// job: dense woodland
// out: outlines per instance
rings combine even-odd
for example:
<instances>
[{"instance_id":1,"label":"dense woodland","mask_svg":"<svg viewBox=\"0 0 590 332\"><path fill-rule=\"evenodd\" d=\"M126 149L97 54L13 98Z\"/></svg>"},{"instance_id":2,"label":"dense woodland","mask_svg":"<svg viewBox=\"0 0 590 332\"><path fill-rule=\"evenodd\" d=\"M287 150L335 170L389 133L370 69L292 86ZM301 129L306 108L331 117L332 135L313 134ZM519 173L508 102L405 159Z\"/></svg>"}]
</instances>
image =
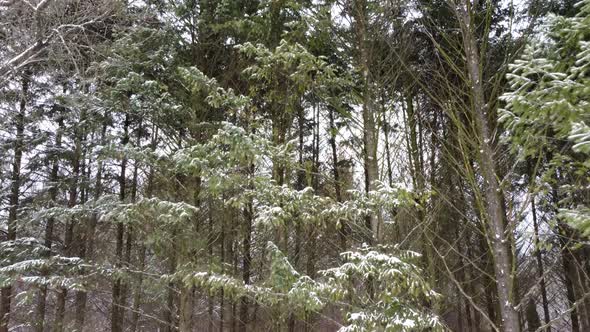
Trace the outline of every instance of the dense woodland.
<instances>
[{"instance_id":1,"label":"dense woodland","mask_svg":"<svg viewBox=\"0 0 590 332\"><path fill-rule=\"evenodd\" d=\"M590 331L590 0L82 0L0 0L0 332L15 331L496 331Z\"/></svg>"}]
</instances>

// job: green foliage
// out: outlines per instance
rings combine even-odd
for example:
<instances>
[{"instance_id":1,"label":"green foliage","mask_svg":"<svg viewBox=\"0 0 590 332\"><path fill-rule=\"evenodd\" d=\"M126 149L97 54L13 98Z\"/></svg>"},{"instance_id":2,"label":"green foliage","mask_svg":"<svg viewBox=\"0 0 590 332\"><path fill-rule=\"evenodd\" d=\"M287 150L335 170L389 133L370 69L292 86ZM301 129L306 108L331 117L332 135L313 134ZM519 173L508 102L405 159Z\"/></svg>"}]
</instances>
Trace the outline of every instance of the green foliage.
<instances>
[{"instance_id":1,"label":"green foliage","mask_svg":"<svg viewBox=\"0 0 590 332\"><path fill-rule=\"evenodd\" d=\"M412 331L425 329L442 330L442 327L435 316L419 310L421 300L434 300L438 295L432 291L415 264L415 259L420 255L410 251L401 251L394 248L382 247L378 249L367 247L363 247L355 251L341 253L345 263L338 267L320 272L328 279L324 284L341 291L336 293L353 304L352 309L348 313L348 326L343 327L340 331ZM393 251L396 255L386 253ZM363 285L359 291L358 284Z\"/></svg>"},{"instance_id":2,"label":"green foliage","mask_svg":"<svg viewBox=\"0 0 590 332\"><path fill-rule=\"evenodd\" d=\"M500 119L509 131L505 138L522 157L547 158L552 166L545 171L552 177L563 176L571 176L572 181L567 185L559 187L565 198L560 204L564 207L558 216L570 221L587 235L589 227L587 207L575 202L575 197L583 191L589 180L588 175L590 168L590 128L587 124L590 120L590 79L589 75L590 61L587 38L590 33L590 1L585 0L578 3L579 13L573 17L550 16L538 35L527 46L521 58L510 66L510 72L507 76L510 88L501 98L506 102L506 108L500 111Z\"/></svg>"},{"instance_id":3,"label":"green foliage","mask_svg":"<svg viewBox=\"0 0 590 332\"><path fill-rule=\"evenodd\" d=\"M349 55L332 41L331 1L320 4L310 1L172 1L128 4L128 20L105 33L112 39L97 48L103 53L81 77L59 81L47 95L35 100L56 114L47 117L47 126L60 128L59 150L45 136L34 142L53 154L41 168L35 168L30 155L24 156L37 179L27 186L27 199L18 210L19 239L0 242L0 286L24 284L26 289L21 295L43 290L74 299L81 303L91 296L102 299L111 296L113 317L118 309L125 315L132 292L143 320L143 303L154 303L153 310L167 308L158 301L197 290L215 302L219 295L237 305L245 299L268 310L280 324L294 316L304 319L329 307L344 310L348 324L343 331L440 329L436 317L422 310L423 303L435 297L416 266L417 254L391 247L353 249L342 254L342 266L335 257L341 248L319 258L315 251L328 246L323 243L303 248L304 243L336 239L346 226L351 230L349 248L354 248L361 232L366 231L366 217L377 210L390 211L406 206L415 206L422 198L401 185L378 183L373 191L351 190L337 200L331 196L332 175L322 163L324 151L320 151L324 111L338 113L328 136L335 141L343 117L355 123L353 112L360 99L354 88ZM278 164L285 176L280 185L273 173ZM370 9L383 16L386 10L371 0ZM298 122L302 142L294 139L293 121ZM358 149L353 145L339 149L345 154ZM307 275L298 270L307 258ZM333 167L350 168L346 159ZM351 188L355 179L339 179L348 182L343 188ZM299 245L296 262L290 247ZM310 137L317 151L308 152ZM44 238L44 243L25 234ZM12 181L2 173L0 179Z\"/></svg>"},{"instance_id":4,"label":"green foliage","mask_svg":"<svg viewBox=\"0 0 590 332\"><path fill-rule=\"evenodd\" d=\"M83 289L79 274L82 269L89 267L84 261L77 257L47 256L48 249L41 244L34 238L20 238L14 241L7 241L0 243L0 286L5 287L17 282L27 286L34 286L49 285L53 287L64 287L74 289Z\"/></svg>"},{"instance_id":5,"label":"green foliage","mask_svg":"<svg viewBox=\"0 0 590 332\"><path fill-rule=\"evenodd\" d=\"M500 120L504 122L511 133L508 138L516 147L523 147L525 156L534 155L546 146L554 144L552 139L569 139L576 144L571 148L576 152L588 152L589 127L584 123L590 121L590 105L587 97L590 90L590 83L587 73L590 66L590 58L587 43L584 39L590 32L589 17L590 1L583 1L578 4L580 12L576 17L568 18L551 16L539 36L528 44L521 58L509 67L511 72L507 75L511 91L504 94L502 98L506 103L505 109L501 110Z\"/></svg>"},{"instance_id":6,"label":"green foliage","mask_svg":"<svg viewBox=\"0 0 590 332\"><path fill-rule=\"evenodd\" d=\"M296 271L285 256L274 243L270 242L267 245L271 266L270 273L263 285L246 285L242 282L229 276L208 272L193 273L191 269L184 269L175 274L188 286L194 285L213 294L222 288L225 294L231 298L238 299L243 296L248 296L267 306L280 309L282 313L294 312L302 315L306 312L317 312L328 305L336 305L346 302L345 310L348 323L338 331L413 331L427 329L442 331L442 326L435 316L421 310L421 301L433 300L439 295L432 291L415 264L416 259L421 256L414 252L381 246L378 250L366 246L354 251L345 252L341 254L344 261L342 265L318 272L321 277L314 280Z\"/></svg>"}]
</instances>

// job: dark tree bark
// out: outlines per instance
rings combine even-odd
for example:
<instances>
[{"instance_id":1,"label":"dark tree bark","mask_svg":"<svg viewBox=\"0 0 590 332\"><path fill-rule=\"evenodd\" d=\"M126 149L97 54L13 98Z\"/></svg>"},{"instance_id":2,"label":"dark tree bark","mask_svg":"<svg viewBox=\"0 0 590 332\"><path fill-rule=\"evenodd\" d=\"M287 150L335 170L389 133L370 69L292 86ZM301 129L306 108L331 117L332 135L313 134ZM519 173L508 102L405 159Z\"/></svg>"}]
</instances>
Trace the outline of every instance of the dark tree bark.
<instances>
[{"instance_id":1,"label":"dark tree bark","mask_svg":"<svg viewBox=\"0 0 590 332\"><path fill-rule=\"evenodd\" d=\"M335 112L334 107L328 106L329 128L329 141L332 159L332 171L334 183L335 196L336 202L342 202L343 200L342 196L341 181L339 166L337 142L336 141L338 129L335 123ZM346 250L348 238L351 232L350 227L345 220L340 220L340 230L339 228L340 245L341 251Z\"/></svg>"},{"instance_id":2,"label":"dark tree bark","mask_svg":"<svg viewBox=\"0 0 590 332\"><path fill-rule=\"evenodd\" d=\"M525 309L525 313L528 330L530 332L535 332L541 325L540 319L536 309L536 305L533 299L529 298L526 305Z\"/></svg>"},{"instance_id":3,"label":"dark tree bark","mask_svg":"<svg viewBox=\"0 0 590 332\"><path fill-rule=\"evenodd\" d=\"M371 61L371 51L368 40L368 5L366 0L358 0L353 2L352 9L352 16L354 19L354 29L356 40L356 51L357 61L362 79L362 97L363 141L363 154L365 185L365 189L367 193L376 189L376 183L379 179L379 175L377 155L378 136L373 95L371 91L372 79L369 68ZM369 243L380 243L382 234L382 222L380 212L369 214L366 221L366 226L370 231Z\"/></svg>"},{"instance_id":4,"label":"dark tree bark","mask_svg":"<svg viewBox=\"0 0 590 332\"><path fill-rule=\"evenodd\" d=\"M116 278L113 283L112 292L111 323L111 332L119 332L123 331L123 323L124 305L122 295L122 281L120 278ZM125 228L123 223L118 223L116 227L115 268L121 268L124 260L123 253L124 232ZM123 157L121 161L119 179L119 200L123 203L126 199L126 178L127 158ZM123 135L121 143L124 147L129 141L129 128L131 120L129 114L125 114L125 117L123 127Z\"/></svg>"},{"instance_id":5,"label":"dark tree bark","mask_svg":"<svg viewBox=\"0 0 590 332\"><path fill-rule=\"evenodd\" d=\"M143 291L142 287L143 283L143 272L145 268L146 254L146 248L143 243L139 245L139 270L140 272L137 276L136 288L133 299L131 323L131 331L133 332L137 331L140 317L142 298ZM154 166L150 166L148 175L147 176L147 182L145 194L146 198L151 198L153 195L155 170ZM153 153L156 149L158 141L158 128L154 125L152 128L152 133L150 147Z\"/></svg>"},{"instance_id":6,"label":"dark tree bark","mask_svg":"<svg viewBox=\"0 0 590 332\"><path fill-rule=\"evenodd\" d=\"M547 292L545 280L545 272L541 249L539 247L540 242L539 237L539 227L537 217L537 210L535 204L535 199L534 196L531 200L531 206L533 222L534 232L534 242L535 248L534 253L537 264L538 271L538 275L540 279L540 287L542 299L542 304L544 316L544 323L549 324L550 320L549 305L547 296ZM551 330L549 325L545 331L550 332Z\"/></svg>"},{"instance_id":7,"label":"dark tree bark","mask_svg":"<svg viewBox=\"0 0 590 332\"><path fill-rule=\"evenodd\" d=\"M251 249L253 217L253 206L252 201L249 201L243 209L244 223L244 237L242 243L243 256L242 261L242 279L245 285L249 285L251 282L250 278L251 276L251 263L252 259L251 254ZM247 297L243 296L240 300L239 325L239 331L246 331L250 320L249 313L249 306L250 304ZM253 164L250 169L253 171Z\"/></svg>"},{"instance_id":8,"label":"dark tree bark","mask_svg":"<svg viewBox=\"0 0 590 332\"><path fill-rule=\"evenodd\" d=\"M562 250L562 261L563 267L564 281L566 288L566 294L568 301L569 306L572 307L576 304L576 295L574 289L574 282L571 277L575 275L571 254L564 247ZM580 328L580 323L577 308L573 308L570 313L570 317L572 328L572 332L578 332L582 331Z\"/></svg>"},{"instance_id":9,"label":"dark tree bark","mask_svg":"<svg viewBox=\"0 0 590 332\"><path fill-rule=\"evenodd\" d=\"M29 91L30 77L27 73L21 78L21 92L19 108L19 112L15 118L15 129L14 156L12 164L10 195L9 198L9 212L7 222L7 241L15 241L17 236L17 223L21 186L21 166L24 147L24 136L27 100ZM8 332L11 307L12 289L10 286L3 288L0 292L0 332Z\"/></svg>"},{"instance_id":10,"label":"dark tree bark","mask_svg":"<svg viewBox=\"0 0 590 332\"><path fill-rule=\"evenodd\" d=\"M63 115L59 115L57 120L58 126L55 139L54 148L54 152L49 180L50 189L49 190L49 198L51 203L55 205L58 194L58 189L59 159L58 155L61 148L64 123ZM37 308L36 307L37 317L35 328L35 332L43 332L44 328L46 308L46 302L48 289L46 285L42 285L39 290ZM51 254L53 242L53 233L55 222L55 218L49 217L45 227L44 244L47 249L45 256L45 258L49 258ZM42 271L42 276L47 276L49 271Z\"/></svg>"},{"instance_id":11,"label":"dark tree bark","mask_svg":"<svg viewBox=\"0 0 590 332\"><path fill-rule=\"evenodd\" d=\"M74 133L74 149L71 160L72 168L71 178L69 179L68 200L67 207L72 208L77 204L79 193L79 179L81 171L82 148L82 144L85 134L84 129L80 126L76 126ZM58 332L63 331L65 324L65 314L68 291L67 287L62 287L58 290L55 316L55 320L53 326L53 331ZM75 254L74 247L75 243L74 239L76 223L74 218L70 218L65 224L64 245L63 251L65 256L70 257ZM86 120L86 112L83 110L80 115L80 124Z\"/></svg>"},{"instance_id":12,"label":"dark tree bark","mask_svg":"<svg viewBox=\"0 0 590 332\"><path fill-rule=\"evenodd\" d=\"M132 251L134 238L134 229L133 225L128 225L126 229L125 246L122 261L122 266L129 269L131 266ZM128 281L121 283L120 300L122 305L120 315L121 322L125 322L127 300L130 286ZM132 179L130 191L130 201L135 202L137 198L138 184L138 177L139 165L137 161L135 161L133 166ZM135 145L138 149L141 145L142 123L140 118L137 131L137 135Z\"/></svg>"}]
</instances>

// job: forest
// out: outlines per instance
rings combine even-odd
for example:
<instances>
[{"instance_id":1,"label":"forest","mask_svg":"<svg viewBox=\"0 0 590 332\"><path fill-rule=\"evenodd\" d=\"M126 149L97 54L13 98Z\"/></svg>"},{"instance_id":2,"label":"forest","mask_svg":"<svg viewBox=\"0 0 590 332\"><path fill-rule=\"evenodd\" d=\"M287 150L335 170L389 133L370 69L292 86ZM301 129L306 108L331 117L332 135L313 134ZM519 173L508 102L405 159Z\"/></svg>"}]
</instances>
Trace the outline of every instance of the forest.
<instances>
[{"instance_id":1,"label":"forest","mask_svg":"<svg viewBox=\"0 0 590 332\"><path fill-rule=\"evenodd\" d=\"M329 331L590 332L590 0L0 0L0 332L17 331L50 332Z\"/></svg>"}]
</instances>

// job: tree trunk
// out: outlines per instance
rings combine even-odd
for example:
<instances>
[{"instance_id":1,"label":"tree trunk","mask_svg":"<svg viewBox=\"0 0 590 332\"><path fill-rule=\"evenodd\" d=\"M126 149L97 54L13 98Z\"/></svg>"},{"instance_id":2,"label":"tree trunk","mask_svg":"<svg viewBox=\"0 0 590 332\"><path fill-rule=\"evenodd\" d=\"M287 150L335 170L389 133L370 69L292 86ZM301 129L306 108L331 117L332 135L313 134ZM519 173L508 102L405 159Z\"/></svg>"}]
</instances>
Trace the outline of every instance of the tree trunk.
<instances>
[{"instance_id":1,"label":"tree trunk","mask_svg":"<svg viewBox=\"0 0 590 332\"><path fill-rule=\"evenodd\" d=\"M526 304L525 313L528 330L530 332L535 332L541 325L540 319L536 309L536 305L534 300L530 297Z\"/></svg>"},{"instance_id":2,"label":"tree trunk","mask_svg":"<svg viewBox=\"0 0 590 332\"><path fill-rule=\"evenodd\" d=\"M575 267L577 274L579 287L580 291L578 296L579 306L580 310L578 311L580 319L584 321L585 326L584 331L590 331L590 299L588 299L587 295L590 294L590 290L588 287L588 276L584 267L585 261L587 260L587 256L585 256L584 244L579 241L578 235L576 231L573 231L571 235L576 237L576 241L581 247L575 249L574 253L575 263Z\"/></svg>"},{"instance_id":3,"label":"tree trunk","mask_svg":"<svg viewBox=\"0 0 590 332\"><path fill-rule=\"evenodd\" d=\"M304 160L305 147L304 142L304 132L305 128L304 126L306 121L304 113L304 109L300 102L298 105L298 137L299 141L298 148L298 168L296 175L295 189L302 190L305 188L305 178L306 174ZM295 245L293 257L293 262L295 269L299 268L302 249L302 227L301 223L297 222L295 224Z\"/></svg>"},{"instance_id":4,"label":"tree trunk","mask_svg":"<svg viewBox=\"0 0 590 332\"><path fill-rule=\"evenodd\" d=\"M493 249L494 265L502 325L505 332L520 332L519 316L514 301L514 278L512 264L512 255L510 244L511 231L506 229L505 222L506 218L502 204L502 192L497 176L492 143L494 139L489 123L487 105L485 101L482 79L480 72L481 68L478 48L476 42L476 38L473 34L474 25L471 21L471 1L465 0L458 8L462 32L472 96L472 104L480 150L479 154L481 174L485 182L484 196L486 201L486 217L490 233L488 237Z\"/></svg>"},{"instance_id":5,"label":"tree trunk","mask_svg":"<svg viewBox=\"0 0 590 332\"><path fill-rule=\"evenodd\" d=\"M175 329L176 324L175 323L176 310L175 306L176 292L176 285L173 281L168 284L166 299L166 306L164 310L163 324L162 331L173 332ZM168 260L167 273L172 276L176 271L177 261L176 244L173 240L170 256L169 254ZM176 230L173 230L171 237L172 239L176 238L177 232Z\"/></svg>"},{"instance_id":6,"label":"tree trunk","mask_svg":"<svg viewBox=\"0 0 590 332\"><path fill-rule=\"evenodd\" d=\"M410 160L411 172L415 193L422 194L425 189L425 174L422 155L423 155L422 145L419 141L419 134L422 130L419 119L419 115L416 111L414 105L414 98L412 93L406 93L406 99L407 121L409 128L409 135L408 140L410 144L410 148L408 160ZM432 240L428 238L428 233L437 231L424 228L422 232L421 248L422 252L422 259L423 265L431 278L435 277L434 266L432 259L433 255L431 246L436 245ZM429 227L424 221L425 217L423 210L419 208L412 208L412 214L414 215L415 223ZM435 187L435 182L430 184Z\"/></svg>"},{"instance_id":7,"label":"tree trunk","mask_svg":"<svg viewBox=\"0 0 590 332\"><path fill-rule=\"evenodd\" d=\"M128 225L126 231L125 248L122 265L126 268L130 268L131 264L131 259L134 237L134 230L133 225ZM122 322L125 322L125 318L127 299L130 285L128 281L126 281L121 283L121 288L120 295L122 307L121 306L120 318ZM135 160L133 168L130 198L131 202L135 203L137 198L138 182L138 176L139 164ZM141 145L142 124L140 119L137 132L136 146L138 149Z\"/></svg>"},{"instance_id":8,"label":"tree trunk","mask_svg":"<svg viewBox=\"0 0 590 332\"><path fill-rule=\"evenodd\" d=\"M227 250L226 244L228 235L227 225L228 215L228 209L225 203L226 198L227 197L223 196L221 206L223 210L221 214L222 219L221 222L221 232L219 240L220 242L220 250L219 255L221 262L221 274L225 273ZM223 332L224 330L226 317L225 316L225 305L226 307L225 298L225 293L223 287L219 291L219 332Z\"/></svg>"},{"instance_id":9,"label":"tree trunk","mask_svg":"<svg viewBox=\"0 0 590 332\"><path fill-rule=\"evenodd\" d=\"M84 216L84 221L81 223L80 228L75 235L75 239L78 251L77 253L79 258L86 259L88 251L88 241L90 240L91 236L90 232L92 227L92 215L88 221ZM83 331L85 318L86 314L87 294L86 290L79 290L75 292L75 308L74 331ZM80 204L85 204L88 198L88 187L87 185L90 181L90 167L86 170L86 151L81 151L81 178L84 179L79 185L80 197ZM82 142L81 147L86 139L87 128L82 127ZM86 274L83 267L80 272L80 275ZM86 116L82 116L83 119Z\"/></svg>"},{"instance_id":10,"label":"tree trunk","mask_svg":"<svg viewBox=\"0 0 590 332\"><path fill-rule=\"evenodd\" d=\"M213 262L213 249L215 236L213 230L214 221L213 218L213 204L210 198L208 204L209 205L208 212L208 235L207 239L208 257L208 263L210 267ZM208 294L207 308L209 321L208 328L208 332L213 332L215 327L214 318L214 302L215 296Z\"/></svg>"},{"instance_id":11,"label":"tree trunk","mask_svg":"<svg viewBox=\"0 0 590 332\"><path fill-rule=\"evenodd\" d=\"M182 286L180 292L180 306L179 310L180 314L179 321L179 332L188 332L192 330L193 313L194 299L194 288L190 287Z\"/></svg>"},{"instance_id":12,"label":"tree trunk","mask_svg":"<svg viewBox=\"0 0 590 332\"><path fill-rule=\"evenodd\" d=\"M75 320L74 331L78 332L83 331L86 313L87 297L87 292L84 290L79 290L75 292ZM85 259L87 255L86 244L88 240L88 225L84 225L84 229L80 231L80 236L77 240L80 246L80 249L78 255L81 259ZM83 270L79 273L83 274L85 272ZM84 199L81 200L84 202Z\"/></svg>"},{"instance_id":13,"label":"tree trunk","mask_svg":"<svg viewBox=\"0 0 590 332\"><path fill-rule=\"evenodd\" d=\"M119 332L123 331L123 305L124 305L122 297L122 282L119 277L115 277L112 289L111 325L111 332ZM116 236L115 261L115 268L119 270L122 266L123 260L123 250L124 232L125 228L123 223L118 223L117 226ZM119 180L119 201L124 202L126 198L126 175L127 159L124 155L121 161ZM129 141L129 134L130 118L129 114L125 114L123 133L122 141L121 143L124 147Z\"/></svg>"},{"instance_id":14,"label":"tree trunk","mask_svg":"<svg viewBox=\"0 0 590 332\"><path fill-rule=\"evenodd\" d=\"M376 183L379 179L377 154L378 138L375 120L375 112L372 98L371 87L372 81L369 69L371 56L367 36L367 5L366 0L358 0L353 3L352 14L354 21L354 28L356 36L357 60L361 74L362 80L362 96L363 100L362 105L363 133L363 154L365 185L365 189L367 193L376 189ZM368 239L369 243L379 243L381 239L382 229L380 212L378 211L367 216L366 227L370 230Z\"/></svg>"},{"instance_id":15,"label":"tree trunk","mask_svg":"<svg viewBox=\"0 0 590 332\"><path fill-rule=\"evenodd\" d=\"M82 144L85 134L83 129L79 126L74 129L75 140L74 152L71 161L72 167L72 171L69 188L69 194L67 206L70 209L74 207L77 203L79 191L79 179L81 166L82 148ZM61 287L58 291L55 318L53 329L54 332L59 332L63 331L65 322L65 313L68 290L66 287ZM64 244L64 255L67 257L71 257L74 253L74 236L75 220L73 217L66 221L65 227ZM80 115L80 123L84 122L86 118L85 111L82 111Z\"/></svg>"},{"instance_id":16,"label":"tree trunk","mask_svg":"<svg viewBox=\"0 0 590 332\"><path fill-rule=\"evenodd\" d=\"M475 281L473 277L471 261L473 261L470 256L471 249L469 251L470 243L466 237L464 240L459 242L460 246L462 243L463 247L459 251L464 253L460 257L460 263L464 270L458 272L461 273L459 281L463 281L466 283L465 290L466 294L473 299L474 303L476 301L474 293L475 294L476 285L474 285ZM479 328L479 313L475 308L471 309L472 303L466 298L464 299L465 305L467 331L477 331ZM463 257L467 257L467 262L465 262Z\"/></svg>"},{"instance_id":17,"label":"tree trunk","mask_svg":"<svg viewBox=\"0 0 590 332\"><path fill-rule=\"evenodd\" d=\"M576 295L574 289L574 282L571 277L576 274L573 271L573 264L571 261L571 255L565 247L562 251L562 260L564 276L564 280L566 288L566 293L569 304L569 307L573 307L576 302ZM580 324L577 307L571 310L570 316L572 328L572 332L578 332L582 331L580 328Z\"/></svg>"},{"instance_id":18,"label":"tree trunk","mask_svg":"<svg viewBox=\"0 0 590 332\"><path fill-rule=\"evenodd\" d=\"M143 283L143 272L145 268L146 252L146 246L142 243L139 248L139 270L140 272L137 277L137 282L134 297L133 299L131 325L131 331L134 332L138 330L138 327L141 309L142 297L143 291L142 287ZM147 181L147 185L145 194L147 198L151 198L153 194L154 179L155 173L154 167L150 165ZM158 129L154 124L152 127L152 136L150 145L152 152L156 150L158 139Z\"/></svg>"},{"instance_id":19,"label":"tree trunk","mask_svg":"<svg viewBox=\"0 0 590 332\"><path fill-rule=\"evenodd\" d=\"M46 301L48 289L46 285L40 287L38 296L37 313L37 321L35 325L35 332L44 332L44 327L46 307ZM51 172L49 178L49 185L51 186L49 190L49 196L51 204L55 204L58 194L58 189L59 159L55 154L53 157ZM50 217L47 222L45 229L44 244L47 249L47 253L44 255L46 259L50 257L53 243L53 231L55 223L55 218ZM61 148L63 129L64 125L63 116L59 115L57 122L58 124L58 129L56 133L54 148L56 154ZM47 276L50 271L42 271L42 276Z\"/></svg>"},{"instance_id":20,"label":"tree trunk","mask_svg":"<svg viewBox=\"0 0 590 332\"><path fill-rule=\"evenodd\" d=\"M332 159L332 168L334 184L335 196L336 202L343 202L342 196L341 181L339 166L337 143L336 141L338 130L335 124L335 113L334 107L328 106L329 128L329 141ZM346 221L347 220L340 220L340 227L339 231L340 243L340 252L346 251L348 238L351 232L350 227Z\"/></svg>"},{"instance_id":21,"label":"tree trunk","mask_svg":"<svg viewBox=\"0 0 590 332\"><path fill-rule=\"evenodd\" d=\"M244 236L242 244L243 251L242 266L242 279L245 285L250 285L251 267L251 242L253 219L253 206L251 201L249 201L244 208L243 212L244 218ZM249 321L249 302L247 297L243 296L240 301L239 326L239 331L246 331ZM250 169L253 170L253 164Z\"/></svg>"},{"instance_id":22,"label":"tree trunk","mask_svg":"<svg viewBox=\"0 0 590 332\"><path fill-rule=\"evenodd\" d=\"M411 160L414 187L419 191L423 190L425 186L424 171L420 156L421 152L419 148L418 135L419 130L417 120L418 116L414 107L414 99L413 94L409 93L406 95L407 115L409 130L410 131L408 140L410 143L409 160Z\"/></svg>"},{"instance_id":23,"label":"tree trunk","mask_svg":"<svg viewBox=\"0 0 590 332\"><path fill-rule=\"evenodd\" d=\"M24 145L24 136L27 96L29 89L30 77L26 73L22 78L21 94L20 99L19 112L16 116L14 150L14 158L12 163L11 186L9 200L9 211L7 223L7 241L15 241L17 236L17 222L21 184L21 167ZM12 286L4 287L0 292L0 332L8 332L10 316L12 291Z\"/></svg>"},{"instance_id":24,"label":"tree trunk","mask_svg":"<svg viewBox=\"0 0 590 332\"><path fill-rule=\"evenodd\" d=\"M386 117L387 112L386 111L385 96L382 96L382 124L384 140L385 155L387 168L387 175L388 183L391 187L393 184L393 169L391 158L391 151L389 139L390 139L390 125Z\"/></svg>"},{"instance_id":25,"label":"tree trunk","mask_svg":"<svg viewBox=\"0 0 590 332\"><path fill-rule=\"evenodd\" d=\"M146 252L146 247L142 244L139 249L139 272L137 279L137 284L133 300L132 310L131 327L131 331L134 332L138 330L138 327L141 310L142 297L143 289L142 291L143 279L143 272L145 268Z\"/></svg>"},{"instance_id":26,"label":"tree trunk","mask_svg":"<svg viewBox=\"0 0 590 332\"><path fill-rule=\"evenodd\" d=\"M585 301L585 297L587 293L584 283L584 274L581 268L581 259L578 252L577 252L572 248L567 248L571 256L569 269L573 280L574 290L575 295L576 293L576 302L578 305L578 315L581 331L590 331L590 319L588 313L589 310L587 301Z\"/></svg>"},{"instance_id":27,"label":"tree trunk","mask_svg":"<svg viewBox=\"0 0 590 332\"><path fill-rule=\"evenodd\" d=\"M542 253L540 248L539 231L535 202L535 198L532 196L531 202L531 206L533 222L534 230L534 243L535 247L534 254L536 259L538 271L538 275L540 279L540 287L542 299L542 304L544 315L544 323L549 325L550 319L549 306L546 287L545 278L544 274L545 274L544 266L542 257ZM547 327L546 331L551 332L551 328Z\"/></svg>"}]
</instances>

